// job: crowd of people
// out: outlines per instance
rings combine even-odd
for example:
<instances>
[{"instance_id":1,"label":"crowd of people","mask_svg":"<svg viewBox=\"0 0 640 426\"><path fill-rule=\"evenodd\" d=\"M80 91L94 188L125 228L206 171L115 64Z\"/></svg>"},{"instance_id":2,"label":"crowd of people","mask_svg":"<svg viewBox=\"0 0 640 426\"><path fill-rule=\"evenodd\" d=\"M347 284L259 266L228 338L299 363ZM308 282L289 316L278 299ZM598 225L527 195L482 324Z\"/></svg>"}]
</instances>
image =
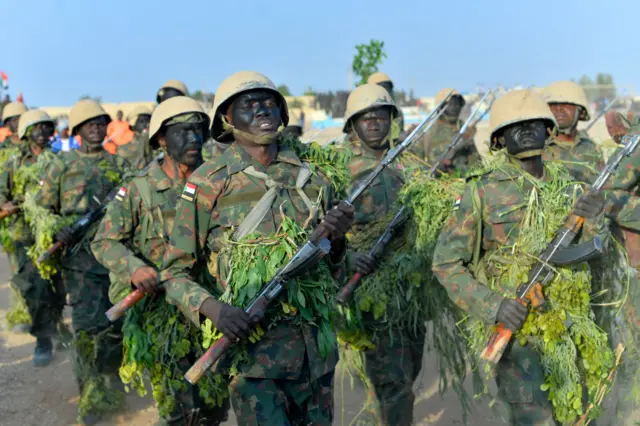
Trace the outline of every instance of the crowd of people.
<instances>
[{"instance_id":1,"label":"crowd of people","mask_svg":"<svg viewBox=\"0 0 640 426\"><path fill-rule=\"evenodd\" d=\"M46 113L14 102L3 107L0 152L0 241L11 262L15 309L27 311L18 317L36 339L32 364L45 369L54 357L55 341L69 339L62 317L64 306L71 306L75 376L79 387L78 422L89 425L121 409L123 384L144 394L150 386L163 424L216 425L226 421L231 406L239 425L332 425L335 372L339 359L357 369L375 396L373 424L408 425L413 424L414 384L420 373L426 340L467 410L464 382L468 370L491 372L478 380L495 380L507 425L587 424L605 409L615 411L616 425L635 425L640 419L640 354L637 347L640 301L640 148L630 150L640 134L639 124L614 111L605 120L614 144L607 156L577 125L592 119L584 89L570 81L554 83L541 90L523 89L503 93L490 105L489 154L481 157L474 142L476 129L459 120L466 100L453 88L439 91L434 112L420 125L407 128L393 98L393 81L378 71L348 96L342 140L322 147L312 141L301 142L303 126L269 78L257 72L237 72L219 84L212 111L206 112L181 82L171 79L158 90L155 109L141 107L112 119L98 102L85 98L71 107L67 123L58 126ZM325 255L303 263L259 309L250 302L303 247ZM183 378L202 356L223 347L228 350L197 381ZM545 250L570 216L578 224L552 255ZM504 353L487 357L490 336L506 336ZM606 156L619 162L601 188L591 188L606 168ZM409 145L391 165L382 161L394 147ZM535 292L518 293L528 279L536 282ZM470 424L488 424L486 419L471 418ZM344 300L342 291L360 283ZM544 270L544 279L530 276Z\"/></svg>"}]
</instances>

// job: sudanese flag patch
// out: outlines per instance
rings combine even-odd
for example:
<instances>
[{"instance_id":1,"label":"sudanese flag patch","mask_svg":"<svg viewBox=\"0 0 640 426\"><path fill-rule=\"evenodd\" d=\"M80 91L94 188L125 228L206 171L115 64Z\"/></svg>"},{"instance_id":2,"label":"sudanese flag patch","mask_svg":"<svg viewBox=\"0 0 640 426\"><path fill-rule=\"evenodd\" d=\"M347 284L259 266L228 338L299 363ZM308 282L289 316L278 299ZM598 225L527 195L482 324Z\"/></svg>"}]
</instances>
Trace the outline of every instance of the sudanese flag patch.
<instances>
[{"instance_id":1,"label":"sudanese flag patch","mask_svg":"<svg viewBox=\"0 0 640 426\"><path fill-rule=\"evenodd\" d=\"M191 183L186 183L182 193L181 198L187 201L192 202L194 201L197 187L195 184Z\"/></svg>"},{"instance_id":2,"label":"sudanese flag patch","mask_svg":"<svg viewBox=\"0 0 640 426\"><path fill-rule=\"evenodd\" d=\"M120 188L115 197L115 199L122 202L127 193L127 188L123 186L123 187Z\"/></svg>"},{"instance_id":3,"label":"sudanese flag patch","mask_svg":"<svg viewBox=\"0 0 640 426\"><path fill-rule=\"evenodd\" d=\"M462 196L459 196L456 200L453 206L453 211L455 211L459 210L461 204L462 198Z\"/></svg>"}]
</instances>

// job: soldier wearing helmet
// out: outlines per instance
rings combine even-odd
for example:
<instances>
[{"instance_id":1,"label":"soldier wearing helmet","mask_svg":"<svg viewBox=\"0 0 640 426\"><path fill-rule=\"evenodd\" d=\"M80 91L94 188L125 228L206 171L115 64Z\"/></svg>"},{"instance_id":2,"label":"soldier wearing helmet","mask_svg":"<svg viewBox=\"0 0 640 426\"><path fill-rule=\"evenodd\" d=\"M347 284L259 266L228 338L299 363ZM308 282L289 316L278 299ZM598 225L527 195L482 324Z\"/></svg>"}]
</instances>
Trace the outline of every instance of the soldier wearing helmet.
<instances>
[{"instance_id":1,"label":"soldier wearing helmet","mask_svg":"<svg viewBox=\"0 0 640 426\"><path fill-rule=\"evenodd\" d=\"M118 392L109 387L102 374L112 374L115 381L122 354L120 327L109 323L105 313L111 306L108 296L109 284L109 272L94 258L89 246L93 234L77 235L70 226L62 226L99 208L106 201L112 190L116 188L129 166L122 158L109 154L103 147L109 116L99 103L89 99L76 102L69 114L69 124L72 135L81 137L82 144L79 149L60 153L49 162L42 175L39 191L35 195L35 203L41 209L33 221L43 235L36 235L36 241L46 241L58 229L54 239L62 243L67 248L59 261L59 270L72 307L72 321L76 339L81 339L86 346L87 340L96 346L93 354L77 346L75 372L79 386L82 400L88 403L79 405L78 417L80 421L89 424L97 422L104 410L120 408L102 402L120 400L114 395L101 396L103 392L108 394ZM46 222L48 226L37 226Z\"/></svg>"},{"instance_id":2,"label":"soldier wearing helmet","mask_svg":"<svg viewBox=\"0 0 640 426\"><path fill-rule=\"evenodd\" d=\"M384 425L410 425L413 420L413 405L415 398L412 386L421 369L424 340L424 329L420 326L417 335L409 327L392 329L393 337L386 331L375 333L374 328L379 325L373 319L373 313L364 312L366 333L376 336L375 349L364 352L366 373L372 384L378 401L377 414ZM347 101L344 131L348 136L348 142L340 147L351 153L350 169L351 183L350 192L360 185L362 179L368 175L380 164L380 160L391 145L392 121L400 114L389 92L378 84L366 84L354 89ZM396 202L404 182L404 173L395 166L384 169L378 182L367 189L354 205L357 212L352 233L355 240L368 232L376 238L380 237L371 229L399 209ZM375 243L375 239L349 252L349 274L359 273L363 276L368 276L381 266L379 261L368 254L368 250ZM415 292L407 303L415 303L420 292ZM402 245L395 240L406 237L400 232L394 239L394 246ZM401 307L396 314L401 318L405 312ZM357 299L361 293L356 293L356 305L361 306ZM396 287L398 283L390 282L386 285Z\"/></svg>"},{"instance_id":3,"label":"soldier wearing helmet","mask_svg":"<svg viewBox=\"0 0 640 426\"><path fill-rule=\"evenodd\" d=\"M531 90L510 91L497 100L491 108L490 125L492 148L499 164L487 168L484 173L469 177L462 196L455 203L450 217L438 239L433 260L433 271L448 293L450 298L478 324L488 328L499 322L515 333L522 327L529 313L527 308L513 298L514 288L521 283L509 275L514 265L526 257L527 250L538 250L519 243L518 235L545 234L537 230L535 220L524 220L532 211L542 209L539 205L529 205L532 192L539 193L542 187L556 186L567 189L567 195L583 187L566 172L551 173L549 167L543 163L542 154L548 134L556 125L555 119L544 99ZM532 348L532 341L523 346L518 338L512 341L496 367L499 394L509 409L509 422L514 425L535 424L556 425L548 391L544 391L545 375L539 353ZM604 198L597 197L575 205L574 212L592 222L604 205ZM550 213L557 214L544 209L541 221ZM568 202L564 208L567 215L572 206ZM526 268L521 275L527 277Z\"/></svg>"},{"instance_id":4,"label":"soldier wearing helmet","mask_svg":"<svg viewBox=\"0 0 640 426\"><path fill-rule=\"evenodd\" d=\"M435 101L438 105L449 93L453 92L449 100L443 107L444 111L435 124L413 145L412 149L415 154L430 164L435 163L451 143L453 138L464 124L459 118L466 101L455 89L446 88L441 90L436 94ZM449 156L441 162L441 171L449 173L456 171L462 175L480 158L473 140L476 131L475 127L470 127L458 143L454 152L450 152Z\"/></svg>"},{"instance_id":5,"label":"soldier wearing helmet","mask_svg":"<svg viewBox=\"0 0 640 426\"><path fill-rule=\"evenodd\" d=\"M176 215L181 225L173 228L160 276L169 298L197 325L209 318L216 329L233 342L245 341L239 349L247 361L238 364L232 354L225 355L218 364L219 371L226 373L232 364L237 369L230 385L231 398L238 423L243 425L272 424L331 424L333 403L332 388L337 352L323 344L335 345L335 336L329 336L328 319L313 306L306 307L302 286L296 300L287 299L295 311L305 310L305 317L290 322L278 303L269 309L263 323L267 331L255 342L256 332L262 318L248 316L242 308L248 301L245 291L241 290L243 275L255 277L256 269L251 268L253 258L245 258L240 264L231 262L236 245L232 242L274 240L284 219L285 226L316 227L313 236L328 236L331 246L327 269L310 268L308 272L318 286L325 289L328 270L334 270L344 260L345 235L353 220L354 209L344 202L332 210L333 196L330 182L320 167L314 167L296 153L299 144L282 143L280 132L289 122L288 106L271 80L260 73L241 71L225 79L216 92L210 136L220 142L233 142L223 154L207 162L193 173L184 187ZM202 285L193 272L207 269L225 287L230 298L220 299L213 290ZM258 291L266 282L267 276L259 275L254 282ZM286 258L269 260L276 269L282 266ZM302 235L290 228L294 239L299 239ZM283 247L279 241L273 248Z\"/></svg>"},{"instance_id":6,"label":"soldier wearing helmet","mask_svg":"<svg viewBox=\"0 0 640 426\"><path fill-rule=\"evenodd\" d=\"M54 122L45 112L38 110L30 110L21 114L16 135L23 141L19 154L10 159L0 174L0 210L11 217L2 225L12 238L11 247L5 247L5 251L10 254L12 263L17 269L11 280L12 285L19 291L26 304L31 320L29 331L36 339L33 361L34 366L40 367L49 364L53 355L52 337L57 334L57 326L61 319L64 302L64 291L61 287L54 291L51 283L41 278L35 266L27 254L27 248L34 244L33 236L20 207L27 193L32 193L38 189L38 180L29 176L39 176L42 164L53 156L48 145L54 131ZM61 284L56 279L54 285Z\"/></svg>"},{"instance_id":7,"label":"soldier wearing helmet","mask_svg":"<svg viewBox=\"0 0 640 426\"><path fill-rule=\"evenodd\" d=\"M116 146L115 155L122 157L135 169L142 170L150 163L153 158L153 151L149 143L148 130L152 112L150 108L146 106L138 106L128 113L127 120L131 134L129 142Z\"/></svg>"},{"instance_id":8,"label":"soldier wearing helmet","mask_svg":"<svg viewBox=\"0 0 640 426\"><path fill-rule=\"evenodd\" d=\"M188 96L188 91L187 86L182 82L178 80L168 80L161 86L157 93L156 98L156 102L159 104L173 97L178 96Z\"/></svg>"},{"instance_id":9,"label":"soldier wearing helmet","mask_svg":"<svg viewBox=\"0 0 640 426\"><path fill-rule=\"evenodd\" d=\"M390 77L385 72L376 72L367 78L367 84L376 84L384 88L390 94L392 99L394 98L394 84ZM404 117L401 111L398 108L398 112L392 123L392 129L391 133L394 140L396 139L401 143L411 130L404 131Z\"/></svg>"},{"instance_id":10,"label":"soldier wearing helmet","mask_svg":"<svg viewBox=\"0 0 640 426\"><path fill-rule=\"evenodd\" d=\"M122 186L115 199L109 206L91 246L96 258L111 272L110 300L116 304L135 287L149 295L149 301L145 308L145 319L139 321L138 326L147 329L145 324L164 320L157 315L165 315L162 307L169 303L164 298L151 296L159 291L158 282L158 273L167 244L166 235L170 234L176 215L176 207L186 180L202 162L200 152L208 131L209 118L197 101L185 96L176 96L160 104L153 113L150 120L139 126L140 114L136 119L130 114L130 125L139 132L149 128L149 138L154 146L159 146L165 154L162 159L154 161L127 184ZM189 424L197 417L202 424L217 425L226 420L229 405L225 383L221 395L222 407L207 403L200 395L200 388L189 384L176 386L170 381L164 391L175 395L180 404L176 404L173 410L162 417L167 424ZM143 355L132 361L145 366L150 374L155 365L170 365L173 377L181 377L192 361L202 355L201 343L189 333L187 337L191 344L191 351L185 358L171 361L171 354L165 352L165 336L151 336L153 341L159 341L159 348L153 348L149 351L158 357L150 361L143 359ZM181 315L175 323L176 333L191 327L187 318ZM176 337L177 341L169 343L169 347L180 343L183 337ZM208 400L217 401L216 396L210 393ZM136 111L142 114L151 111L141 109ZM158 398L157 403L162 407L163 400ZM128 336L125 328L125 340L134 336Z\"/></svg>"},{"instance_id":11,"label":"soldier wearing helmet","mask_svg":"<svg viewBox=\"0 0 640 426\"><path fill-rule=\"evenodd\" d=\"M0 149L8 147L11 145L16 145L20 144L20 139L17 135L19 119L22 114L28 110L22 102L11 102L2 108L2 120L4 127L0 128ZM8 137L12 144L2 144Z\"/></svg>"},{"instance_id":12,"label":"soldier wearing helmet","mask_svg":"<svg viewBox=\"0 0 640 426\"><path fill-rule=\"evenodd\" d=\"M601 150L589 137L586 133L578 131L577 127L579 121L589 121L590 117L586 93L577 83L569 81L561 81L549 85L543 91L543 95L550 107L556 119L558 125L556 134L548 141L548 145L544 155L546 161L554 160L563 162L577 180L589 183L593 181L604 166L604 158Z\"/></svg>"}]
</instances>

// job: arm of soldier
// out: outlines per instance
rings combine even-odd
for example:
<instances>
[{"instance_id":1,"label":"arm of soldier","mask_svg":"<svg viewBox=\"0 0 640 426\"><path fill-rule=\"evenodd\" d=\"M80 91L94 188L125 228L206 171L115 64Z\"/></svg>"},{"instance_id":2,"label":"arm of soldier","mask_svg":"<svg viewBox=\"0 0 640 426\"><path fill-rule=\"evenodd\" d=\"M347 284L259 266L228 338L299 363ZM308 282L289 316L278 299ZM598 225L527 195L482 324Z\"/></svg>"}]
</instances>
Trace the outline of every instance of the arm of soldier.
<instances>
[{"instance_id":1,"label":"arm of soldier","mask_svg":"<svg viewBox=\"0 0 640 426\"><path fill-rule=\"evenodd\" d=\"M476 280L468 267L473 260L475 245L477 240L481 217L481 212L474 209L471 183L467 185L458 207L454 206L454 210L445 225L438 239L433 260L433 271L435 275L448 292L450 297L460 308L487 323L493 324L503 297Z\"/></svg>"},{"instance_id":2,"label":"arm of soldier","mask_svg":"<svg viewBox=\"0 0 640 426\"><path fill-rule=\"evenodd\" d=\"M606 183L604 187L606 189L623 190L630 191L640 184L640 148L638 148L628 157L624 158L618 166L615 172Z\"/></svg>"},{"instance_id":3,"label":"arm of soldier","mask_svg":"<svg viewBox=\"0 0 640 426\"><path fill-rule=\"evenodd\" d=\"M606 192L607 196L607 204L605 208L605 212L609 218L625 228L640 232L640 197L632 195L628 191L614 190Z\"/></svg>"},{"instance_id":4,"label":"arm of soldier","mask_svg":"<svg viewBox=\"0 0 640 426\"><path fill-rule=\"evenodd\" d=\"M127 187L123 187L126 191L124 197L117 198L108 204L107 211L91 244L91 248L97 260L112 273L120 278L122 282L130 283L132 275L141 267L148 265L127 247L132 247L135 230L139 224L140 210L140 197L135 183L129 183Z\"/></svg>"},{"instance_id":5,"label":"arm of soldier","mask_svg":"<svg viewBox=\"0 0 640 426\"><path fill-rule=\"evenodd\" d=\"M8 161L0 173L0 208L5 204L12 200L11 191L11 174L14 167L12 161Z\"/></svg>"},{"instance_id":6,"label":"arm of soldier","mask_svg":"<svg viewBox=\"0 0 640 426\"><path fill-rule=\"evenodd\" d=\"M192 197L185 198L186 186L182 198L178 201L175 223L170 236L170 240L162 264L159 280L164 287L166 292L167 300L178 307L186 317L199 326L202 319L200 310L206 300L213 297L210 293L193 280L191 273L199 258L198 254L204 250L209 230L213 224L210 224L214 205L221 191L221 186L217 184L209 184L205 182L192 180L197 187L196 192Z\"/></svg>"},{"instance_id":7,"label":"arm of soldier","mask_svg":"<svg viewBox=\"0 0 640 426\"><path fill-rule=\"evenodd\" d=\"M59 214L61 209L60 202L60 183L64 173L64 163L58 158L53 158L48 164L44 171L40 181L40 187L35 196L35 202L36 204L53 212Z\"/></svg>"}]
</instances>

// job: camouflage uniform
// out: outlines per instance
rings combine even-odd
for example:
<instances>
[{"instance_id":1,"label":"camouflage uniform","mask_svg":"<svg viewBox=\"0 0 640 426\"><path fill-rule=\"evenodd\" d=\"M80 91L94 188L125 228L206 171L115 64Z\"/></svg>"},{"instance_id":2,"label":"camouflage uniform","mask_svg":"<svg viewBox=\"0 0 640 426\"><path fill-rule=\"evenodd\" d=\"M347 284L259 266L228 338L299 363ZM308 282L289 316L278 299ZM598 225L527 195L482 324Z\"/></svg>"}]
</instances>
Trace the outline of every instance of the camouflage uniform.
<instances>
[{"instance_id":1,"label":"camouflage uniform","mask_svg":"<svg viewBox=\"0 0 640 426\"><path fill-rule=\"evenodd\" d=\"M51 337L55 335L57 330L57 325L61 318L65 300L64 290L59 279L55 278L51 283L41 277L32 261L27 254L27 248L34 244L33 237L22 213L20 212L8 219L16 237L13 242L15 250L11 255L12 261L17 269L12 278L12 283L20 292L25 301L32 320L30 332L35 338ZM10 202L18 202L22 200L16 200L14 190L14 180L16 171L21 167L27 167L36 163L38 157L31 151L28 145L24 144L19 157L14 157L8 161L0 174L0 205ZM29 182L24 191L28 191L37 186L39 182Z\"/></svg>"},{"instance_id":2,"label":"camouflage uniform","mask_svg":"<svg viewBox=\"0 0 640 426\"><path fill-rule=\"evenodd\" d=\"M225 143L219 142L213 139L209 139L203 147L203 160L208 161L214 159L223 154L225 150L229 147L229 143Z\"/></svg>"},{"instance_id":3,"label":"camouflage uniform","mask_svg":"<svg viewBox=\"0 0 640 426\"><path fill-rule=\"evenodd\" d=\"M550 138L543 154L544 161L557 161L562 162L576 180L587 183L592 183L597 177L604 166L604 158L601 150L584 132L579 132L575 141L569 142L562 141L556 138Z\"/></svg>"},{"instance_id":4,"label":"camouflage uniform","mask_svg":"<svg viewBox=\"0 0 640 426\"><path fill-rule=\"evenodd\" d=\"M222 155L204 164L191 176L177 208L176 219L181 225L173 229L164 260L160 278L165 287L168 299L179 307L185 315L199 326L201 319L199 310L203 302L213 295L193 280L193 276L211 261L210 269L219 273L217 254L227 243L227 233L242 223L247 215L267 191L265 182L249 175L245 170L249 167L266 174L276 183L282 186L269 210L254 232L265 235L274 234L281 222L280 207L301 226L308 219L309 209L294 187L303 164L290 148L280 145L276 159L267 167L262 166L238 145L232 144ZM300 424L330 425L332 420L334 371L337 360L337 351L331 353L325 358L321 357L317 343L317 329L309 326L299 326L289 322L280 322L272 328L255 344L247 344L249 362L241 364L239 375L234 378L230 386L233 406L240 425L290 424L288 419L299 417ZM310 199L316 199L322 190L324 195L324 209L332 199L330 182L321 175L314 174L303 188ZM189 185L195 185L195 195L189 195ZM224 283L226 277L217 275L218 283Z\"/></svg>"},{"instance_id":5,"label":"camouflage uniform","mask_svg":"<svg viewBox=\"0 0 640 426\"><path fill-rule=\"evenodd\" d=\"M394 330L393 338L386 332L378 333L375 349L365 352L365 369L374 389L379 404L379 415L384 425L411 425L413 418L413 407L415 396L412 387L421 370L424 344L424 329L416 336L406 330ZM385 219L393 210L401 188L404 182L402 174L396 167L401 167L399 163L393 167L386 168L355 203L356 214L352 233L356 233L366 228L368 224ZM352 180L351 192L355 189L368 174L379 165L380 159L374 151L358 140L353 140L351 144L352 160L349 166ZM373 321L373 318L366 318L366 322Z\"/></svg>"},{"instance_id":6,"label":"camouflage uniform","mask_svg":"<svg viewBox=\"0 0 640 426\"><path fill-rule=\"evenodd\" d=\"M118 326L112 327L104 313L111 307L108 296L109 286L108 270L99 263L91 252L88 243L93 236L90 230L80 242L66 250L61 259L61 274L72 310L72 322L76 336L83 332L90 336L101 335L100 346L97 350L97 367L99 372L117 371L122 353L120 332ZM43 176L40 189L36 196L37 204L64 218L75 216L79 217L98 207L95 199L102 201L119 182L110 181L100 163L105 162L110 170L123 174L128 165L124 160L105 151L94 153L83 153L79 149L68 152L61 152L48 166ZM81 368L87 358L77 349L77 368ZM82 392L84 382L79 376L79 385Z\"/></svg>"},{"instance_id":7,"label":"camouflage uniform","mask_svg":"<svg viewBox=\"0 0 640 426\"><path fill-rule=\"evenodd\" d=\"M153 160L153 152L151 146L150 148L148 134L134 133L133 139L128 143L117 146L115 155L119 156L127 161L133 169L142 170Z\"/></svg>"}]
</instances>

